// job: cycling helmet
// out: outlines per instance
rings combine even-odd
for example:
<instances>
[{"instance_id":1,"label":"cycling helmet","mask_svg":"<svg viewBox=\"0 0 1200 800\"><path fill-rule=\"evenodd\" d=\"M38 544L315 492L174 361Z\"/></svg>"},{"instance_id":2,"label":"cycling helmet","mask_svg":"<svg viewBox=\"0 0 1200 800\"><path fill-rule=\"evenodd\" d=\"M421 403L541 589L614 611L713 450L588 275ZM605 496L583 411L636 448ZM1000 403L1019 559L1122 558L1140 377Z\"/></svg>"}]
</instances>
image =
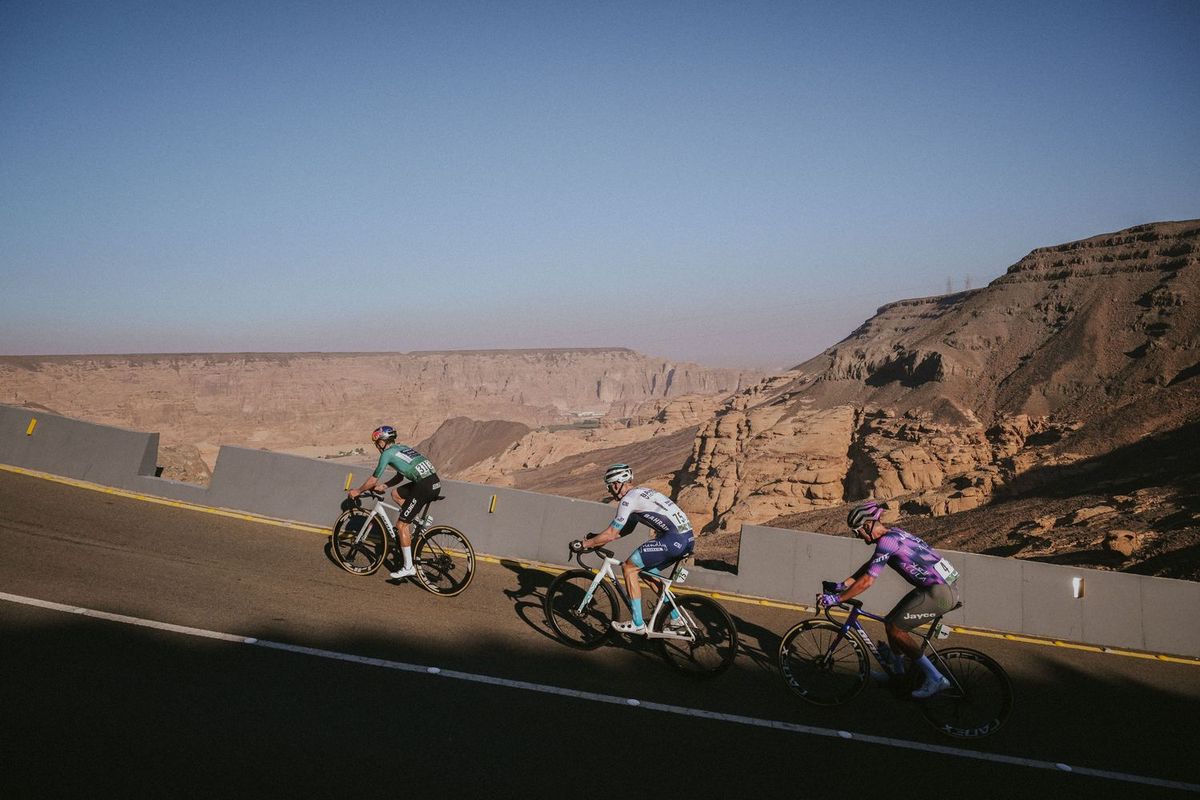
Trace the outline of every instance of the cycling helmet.
<instances>
[{"instance_id":1,"label":"cycling helmet","mask_svg":"<svg viewBox=\"0 0 1200 800\"><path fill-rule=\"evenodd\" d=\"M869 521L879 521L883 513L883 506L874 501L867 501L853 507L847 516L847 524L852 530L856 530Z\"/></svg>"},{"instance_id":2,"label":"cycling helmet","mask_svg":"<svg viewBox=\"0 0 1200 800\"><path fill-rule=\"evenodd\" d=\"M605 484L610 486L615 483L627 483L633 480L633 473L631 468L627 464L619 463L610 466L606 469L604 477Z\"/></svg>"},{"instance_id":3,"label":"cycling helmet","mask_svg":"<svg viewBox=\"0 0 1200 800\"><path fill-rule=\"evenodd\" d=\"M383 425L375 429L372 433L371 437L373 442L383 441L388 444L394 443L397 438L397 433L393 427L387 425Z\"/></svg>"}]
</instances>

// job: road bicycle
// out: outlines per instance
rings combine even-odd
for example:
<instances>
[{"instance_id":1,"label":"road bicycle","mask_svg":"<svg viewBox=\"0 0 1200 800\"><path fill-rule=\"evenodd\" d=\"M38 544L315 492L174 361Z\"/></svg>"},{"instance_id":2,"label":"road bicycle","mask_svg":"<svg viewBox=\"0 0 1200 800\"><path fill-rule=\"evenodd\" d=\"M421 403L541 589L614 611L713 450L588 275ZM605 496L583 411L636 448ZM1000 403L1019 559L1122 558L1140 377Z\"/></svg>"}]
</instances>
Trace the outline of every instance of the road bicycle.
<instances>
[{"instance_id":1,"label":"road bicycle","mask_svg":"<svg viewBox=\"0 0 1200 800\"><path fill-rule=\"evenodd\" d=\"M330 549L335 561L346 571L356 575L371 575L384 563L389 550L399 551L398 536L387 512L399 513L400 509L383 501L381 492L364 492L357 498L348 500L343 505L344 511L333 527ZM431 517L427 514L413 523L412 552L415 577L426 590L441 596L454 596L465 590L472 580L475 566L475 553L468 539L461 531L446 525L433 525ZM375 502L368 508L364 508L360 500L363 496Z\"/></svg>"},{"instance_id":2,"label":"road bicycle","mask_svg":"<svg viewBox=\"0 0 1200 800\"><path fill-rule=\"evenodd\" d=\"M728 668L736 656L738 641L736 626L728 613L715 600L694 594L676 595L671 588L686 579L685 558L675 561L668 577L656 569L644 569L640 572L658 593L658 600L647 621L647 637L655 642L665 660L680 672L699 677L715 676ZM556 577L548 587L543 603L547 624L564 643L580 649L594 649L610 640L614 632L610 624L617 618L618 598L630 609L630 600L623 582L617 578L614 568L622 562L608 549L581 550L579 540L571 542L571 554L581 568L569 570ZM581 560L588 551L603 558L600 568L591 568ZM672 621L671 611L678 612L676 621Z\"/></svg>"},{"instance_id":3,"label":"road bicycle","mask_svg":"<svg viewBox=\"0 0 1200 800\"><path fill-rule=\"evenodd\" d=\"M783 637L778 654L779 671L790 690L805 701L820 706L835 706L848 702L860 692L870 679L869 652L888 677L886 685L905 698L919 683L922 673L915 665L906 673L897 673L891 658L881 657L879 648L861 625L860 616L884 623L884 618L865 611L860 600L851 599L835 606L849 612L845 620L839 623L830 616L831 607L791 628ZM937 615L920 638L920 650L951 683L949 688L917 703L924 718L944 735L957 738L978 738L991 735L1001 728L1013 709L1013 689L1005 670L994 660L980 651L959 647L938 650L932 640L948 637L950 629L942 625L942 615ZM960 601L950 612L962 606Z\"/></svg>"}]
</instances>

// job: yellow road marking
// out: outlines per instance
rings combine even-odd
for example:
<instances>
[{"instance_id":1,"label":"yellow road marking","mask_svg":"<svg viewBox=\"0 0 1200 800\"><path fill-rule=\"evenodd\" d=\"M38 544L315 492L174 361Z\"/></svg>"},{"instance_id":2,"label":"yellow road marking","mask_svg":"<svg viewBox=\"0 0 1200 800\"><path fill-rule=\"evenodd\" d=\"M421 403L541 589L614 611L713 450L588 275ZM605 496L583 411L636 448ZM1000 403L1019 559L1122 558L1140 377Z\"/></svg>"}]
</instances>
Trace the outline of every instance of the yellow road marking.
<instances>
[{"instance_id":1,"label":"yellow road marking","mask_svg":"<svg viewBox=\"0 0 1200 800\"><path fill-rule=\"evenodd\" d=\"M1 470L80 488L166 506L329 536L332 532L329 528L214 507L167 499L4 464L0 464ZM954 633L1042 646L1050 646L1096 653L1195 666L1200 666L1200 659L1163 654L1132 651L1118 648L1073 643L1059 640L977 629L952 625ZM729 602L810 613L816 611L815 607L764 598L684 587L679 589L680 593L701 595ZM556 575L568 570L562 566L510 557L476 553L477 560L497 564L506 562Z\"/></svg>"}]
</instances>

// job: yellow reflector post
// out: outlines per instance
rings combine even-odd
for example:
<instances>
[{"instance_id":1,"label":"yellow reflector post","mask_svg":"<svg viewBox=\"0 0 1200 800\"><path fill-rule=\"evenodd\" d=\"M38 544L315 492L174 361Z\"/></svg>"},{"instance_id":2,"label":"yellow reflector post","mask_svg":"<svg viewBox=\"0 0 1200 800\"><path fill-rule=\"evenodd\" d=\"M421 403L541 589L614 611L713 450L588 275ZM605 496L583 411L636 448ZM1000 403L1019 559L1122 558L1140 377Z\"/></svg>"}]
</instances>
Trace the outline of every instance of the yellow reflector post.
<instances>
[{"instance_id":1,"label":"yellow reflector post","mask_svg":"<svg viewBox=\"0 0 1200 800\"><path fill-rule=\"evenodd\" d=\"M344 487L344 490L348 491L350 489L350 485L353 477L353 472L347 474L347 476Z\"/></svg>"},{"instance_id":2,"label":"yellow reflector post","mask_svg":"<svg viewBox=\"0 0 1200 800\"><path fill-rule=\"evenodd\" d=\"M497 499L497 495L493 494L491 497L489 508L489 513L494 513L496 505Z\"/></svg>"},{"instance_id":3,"label":"yellow reflector post","mask_svg":"<svg viewBox=\"0 0 1200 800\"><path fill-rule=\"evenodd\" d=\"M32 418L27 428L26 435L29 436L33 433L37 425L37 418Z\"/></svg>"}]
</instances>

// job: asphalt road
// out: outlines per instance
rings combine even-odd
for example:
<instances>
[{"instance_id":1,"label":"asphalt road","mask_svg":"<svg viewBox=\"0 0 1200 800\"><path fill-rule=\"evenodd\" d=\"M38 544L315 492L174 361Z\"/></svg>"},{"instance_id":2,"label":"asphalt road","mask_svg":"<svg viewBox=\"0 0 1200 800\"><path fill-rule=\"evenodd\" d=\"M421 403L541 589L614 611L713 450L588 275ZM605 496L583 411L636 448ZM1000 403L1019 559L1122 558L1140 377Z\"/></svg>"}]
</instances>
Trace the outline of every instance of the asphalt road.
<instances>
[{"instance_id":1,"label":"asphalt road","mask_svg":"<svg viewBox=\"0 0 1200 800\"><path fill-rule=\"evenodd\" d=\"M666 792L694 797L824 797L864 789L896 796L1012 797L1030 792L1062 798L1183 796L1180 790L1003 761L1008 757L1200 785L1200 667L955 634L953 642L986 651L1004 665L1015 683L1016 707L1006 729L979 743L944 739L928 728L913 705L871 686L845 708L807 708L786 691L772 664L780 635L802 616L799 612L725 601L739 628L743 649L730 671L711 681L695 681L674 673L650 647L622 644L582 653L557 643L542 621L541 598L552 574L510 562L480 562L474 583L458 598L437 598L412 583L393 585L384 576L352 577L330 562L320 535L127 498L0 471L0 593L198 630L180 632L5 600L0 605L0 797L61 796L75 792L177 796L392 795L411 791L470 797L594 796L611 791ZM199 630L255 638L254 645L197 635ZM828 733L767 727L771 721L810 726Z\"/></svg>"}]
</instances>

